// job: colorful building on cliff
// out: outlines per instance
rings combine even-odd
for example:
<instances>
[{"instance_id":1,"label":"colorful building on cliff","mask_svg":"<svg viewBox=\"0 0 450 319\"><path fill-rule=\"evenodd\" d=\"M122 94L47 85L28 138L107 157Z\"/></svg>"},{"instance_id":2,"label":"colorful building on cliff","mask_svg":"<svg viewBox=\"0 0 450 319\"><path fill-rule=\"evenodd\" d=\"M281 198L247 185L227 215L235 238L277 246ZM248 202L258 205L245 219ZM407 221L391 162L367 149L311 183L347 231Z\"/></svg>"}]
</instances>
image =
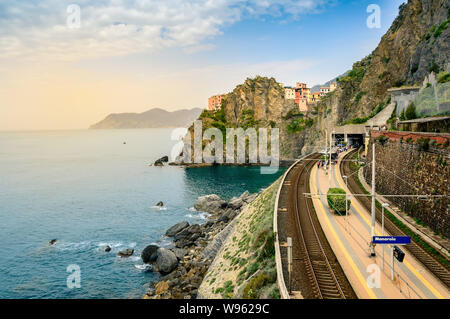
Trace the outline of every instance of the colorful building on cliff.
<instances>
[{"instance_id":1,"label":"colorful building on cliff","mask_svg":"<svg viewBox=\"0 0 450 319\"><path fill-rule=\"evenodd\" d=\"M306 83L297 82L295 88L288 86L284 86L285 94L285 99L290 100L294 99L299 108L299 111L304 112L308 110L308 104L311 104L319 102L321 97L330 92L334 91L337 86L336 82L331 83L330 86L325 87L321 87L319 92L311 93L311 89L307 87Z\"/></svg>"},{"instance_id":2,"label":"colorful building on cliff","mask_svg":"<svg viewBox=\"0 0 450 319\"><path fill-rule=\"evenodd\" d=\"M306 83L298 83L300 82L296 83L295 92L295 102L299 107L299 111L303 112L307 111L307 105L310 100L310 88L308 88Z\"/></svg>"},{"instance_id":3,"label":"colorful building on cliff","mask_svg":"<svg viewBox=\"0 0 450 319\"><path fill-rule=\"evenodd\" d=\"M310 103L316 103L320 101L320 94L322 93L318 92L314 92L316 93L313 93L309 96L311 96L310 101Z\"/></svg>"},{"instance_id":4,"label":"colorful building on cliff","mask_svg":"<svg viewBox=\"0 0 450 319\"><path fill-rule=\"evenodd\" d=\"M215 110L219 109L221 106L222 101L225 97L225 95L223 94L221 95L215 95L209 98L208 101L208 110L212 111Z\"/></svg>"},{"instance_id":5,"label":"colorful building on cliff","mask_svg":"<svg viewBox=\"0 0 450 319\"><path fill-rule=\"evenodd\" d=\"M330 83L330 86L324 87L320 87L320 95L321 97L329 93L334 91L336 89L337 85L337 83L333 82L334 83Z\"/></svg>"},{"instance_id":6,"label":"colorful building on cliff","mask_svg":"<svg viewBox=\"0 0 450 319\"><path fill-rule=\"evenodd\" d=\"M285 93L285 99L288 100L295 99L295 89L291 87L284 87Z\"/></svg>"}]
</instances>

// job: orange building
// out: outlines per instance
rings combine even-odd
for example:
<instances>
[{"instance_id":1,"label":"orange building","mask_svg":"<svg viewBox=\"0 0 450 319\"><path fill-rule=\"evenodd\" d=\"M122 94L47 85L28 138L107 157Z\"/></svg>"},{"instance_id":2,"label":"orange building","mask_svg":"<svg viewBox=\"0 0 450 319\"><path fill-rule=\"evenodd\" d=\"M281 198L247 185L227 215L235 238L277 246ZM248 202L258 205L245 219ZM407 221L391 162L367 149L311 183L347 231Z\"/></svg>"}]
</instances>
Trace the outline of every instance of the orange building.
<instances>
[{"instance_id":1,"label":"orange building","mask_svg":"<svg viewBox=\"0 0 450 319\"><path fill-rule=\"evenodd\" d=\"M225 97L225 95L217 95L210 97L208 100L208 110L210 110L210 111L219 109L221 107L221 103L222 101Z\"/></svg>"},{"instance_id":2,"label":"orange building","mask_svg":"<svg viewBox=\"0 0 450 319\"><path fill-rule=\"evenodd\" d=\"M313 103L319 102L320 100L321 93L320 92L316 92L311 94L310 102Z\"/></svg>"}]
</instances>

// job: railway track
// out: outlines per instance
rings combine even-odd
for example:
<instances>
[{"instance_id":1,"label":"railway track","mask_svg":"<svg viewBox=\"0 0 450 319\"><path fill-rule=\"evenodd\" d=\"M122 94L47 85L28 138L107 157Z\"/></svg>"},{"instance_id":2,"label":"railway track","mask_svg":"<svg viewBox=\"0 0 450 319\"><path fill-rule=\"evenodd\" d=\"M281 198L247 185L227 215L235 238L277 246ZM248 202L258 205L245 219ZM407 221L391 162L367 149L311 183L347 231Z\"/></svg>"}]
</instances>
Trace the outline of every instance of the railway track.
<instances>
[{"instance_id":1,"label":"railway track","mask_svg":"<svg viewBox=\"0 0 450 319\"><path fill-rule=\"evenodd\" d=\"M412 237L411 244L405 246L406 249L430 271L438 279L448 288L450 288L450 268L439 261L431 254L421 247ZM385 218L385 228L392 236L408 236L397 225L388 218ZM354 176L348 178L348 187L352 194L364 194L363 190ZM355 171L350 168L350 161L342 161L341 163L340 170L342 175L350 176ZM363 206L367 211L371 211L371 197L359 196L358 199ZM381 223L382 213L380 208L376 207L376 220ZM348 160L352 158L356 151L352 151L346 155L343 159Z\"/></svg>"},{"instance_id":2,"label":"railway track","mask_svg":"<svg viewBox=\"0 0 450 319\"><path fill-rule=\"evenodd\" d=\"M311 199L304 196L309 190L310 170L319 158L319 154L315 153L295 165L286 177L280 197L280 206L287 207L287 226L288 237L292 237L293 243L293 274L290 283L286 284L293 290L299 290L304 298L319 299L338 299L357 298L331 248L323 231L314 209Z\"/></svg>"}]
</instances>

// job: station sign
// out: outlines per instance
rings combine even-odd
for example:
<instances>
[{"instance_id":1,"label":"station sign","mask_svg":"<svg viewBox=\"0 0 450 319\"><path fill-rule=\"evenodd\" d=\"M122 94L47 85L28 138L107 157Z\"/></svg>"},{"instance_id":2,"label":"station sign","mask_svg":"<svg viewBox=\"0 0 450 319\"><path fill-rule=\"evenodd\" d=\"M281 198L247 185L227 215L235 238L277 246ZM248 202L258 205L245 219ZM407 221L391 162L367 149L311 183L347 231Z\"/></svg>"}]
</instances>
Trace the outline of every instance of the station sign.
<instances>
[{"instance_id":1,"label":"station sign","mask_svg":"<svg viewBox=\"0 0 450 319\"><path fill-rule=\"evenodd\" d=\"M411 242L411 237L407 236L373 236L372 242L375 244L410 244Z\"/></svg>"},{"instance_id":2,"label":"station sign","mask_svg":"<svg viewBox=\"0 0 450 319\"><path fill-rule=\"evenodd\" d=\"M398 246L394 246L393 251L393 255L399 262L403 262L405 255L405 254Z\"/></svg>"}]
</instances>

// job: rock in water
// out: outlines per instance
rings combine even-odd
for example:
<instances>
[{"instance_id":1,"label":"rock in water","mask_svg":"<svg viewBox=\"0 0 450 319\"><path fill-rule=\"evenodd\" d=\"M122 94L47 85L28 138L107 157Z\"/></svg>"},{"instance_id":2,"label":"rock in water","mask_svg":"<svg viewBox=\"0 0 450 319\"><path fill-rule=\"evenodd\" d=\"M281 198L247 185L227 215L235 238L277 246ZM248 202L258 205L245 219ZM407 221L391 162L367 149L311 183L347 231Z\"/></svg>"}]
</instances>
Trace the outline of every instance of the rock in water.
<instances>
[{"instance_id":1,"label":"rock in water","mask_svg":"<svg viewBox=\"0 0 450 319\"><path fill-rule=\"evenodd\" d=\"M149 245L142 251L141 256L141 257L144 263L150 263L156 261L157 257L157 251L159 248L158 246L154 245Z\"/></svg>"},{"instance_id":2,"label":"rock in water","mask_svg":"<svg viewBox=\"0 0 450 319\"><path fill-rule=\"evenodd\" d=\"M164 205L165 204L161 201L157 203L156 206L159 207L163 207Z\"/></svg>"},{"instance_id":3,"label":"rock in water","mask_svg":"<svg viewBox=\"0 0 450 319\"><path fill-rule=\"evenodd\" d=\"M163 164L168 162L169 159L168 156L164 156L155 161L154 166L163 166Z\"/></svg>"},{"instance_id":4,"label":"rock in water","mask_svg":"<svg viewBox=\"0 0 450 319\"><path fill-rule=\"evenodd\" d=\"M127 249L123 251L119 251L118 256L123 257L131 257L129 256L133 255L134 251L134 249Z\"/></svg>"},{"instance_id":5,"label":"rock in water","mask_svg":"<svg viewBox=\"0 0 450 319\"><path fill-rule=\"evenodd\" d=\"M163 166L163 162L162 162L158 160L156 162L155 160L154 166Z\"/></svg>"},{"instance_id":6,"label":"rock in water","mask_svg":"<svg viewBox=\"0 0 450 319\"><path fill-rule=\"evenodd\" d=\"M105 252L110 252L111 251L111 247L110 246L106 246L105 248Z\"/></svg>"},{"instance_id":7,"label":"rock in water","mask_svg":"<svg viewBox=\"0 0 450 319\"><path fill-rule=\"evenodd\" d=\"M183 222L178 223L174 225L167 230L165 235L169 237L173 237L174 236L181 231L188 227L189 227L189 223L187 221L183 221Z\"/></svg>"},{"instance_id":8,"label":"rock in water","mask_svg":"<svg viewBox=\"0 0 450 319\"><path fill-rule=\"evenodd\" d=\"M53 239L49 241L49 245L52 245L56 243L57 239Z\"/></svg>"},{"instance_id":9,"label":"rock in water","mask_svg":"<svg viewBox=\"0 0 450 319\"><path fill-rule=\"evenodd\" d=\"M178 260L175 254L171 251L167 249L161 248L160 247L157 251L156 268L157 271L164 275L164 274L168 274L173 271L177 267L178 263Z\"/></svg>"}]
</instances>

